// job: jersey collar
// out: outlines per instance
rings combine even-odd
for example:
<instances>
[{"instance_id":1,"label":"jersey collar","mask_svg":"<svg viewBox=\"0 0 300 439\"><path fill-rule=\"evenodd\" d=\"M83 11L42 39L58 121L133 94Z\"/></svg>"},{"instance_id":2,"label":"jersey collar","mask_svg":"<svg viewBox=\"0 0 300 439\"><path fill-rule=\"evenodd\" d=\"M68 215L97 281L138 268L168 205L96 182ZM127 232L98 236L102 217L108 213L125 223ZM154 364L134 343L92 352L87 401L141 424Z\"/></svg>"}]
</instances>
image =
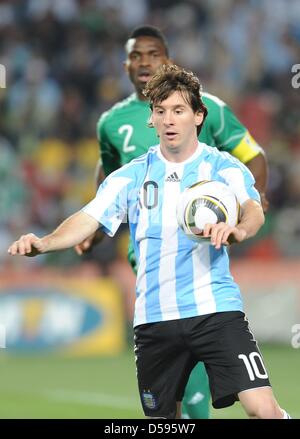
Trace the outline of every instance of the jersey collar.
<instances>
[{"instance_id":1,"label":"jersey collar","mask_svg":"<svg viewBox=\"0 0 300 439\"><path fill-rule=\"evenodd\" d=\"M203 144L200 142L198 142L198 146L195 152L187 159L181 162L171 162L164 157L161 151L160 145L157 145L157 156L164 162L170 164L172 163L174 166L178 165L186 164L191 162L198 158L201 154L203 150Z\"/></svg>"},{"instance_id":2,"label":"jersey collar","mask_svg":"<svg viewBox=\"0 0 300 439\"><path fill-rule=\"evenodd\" d=\"M138 96L136 92L134 92L131 96L134 101L139 104L143 106L148 106L150 111L150 108L149 101L145 100L145 101L138 98Z\"/></svg>"}]
</instances>

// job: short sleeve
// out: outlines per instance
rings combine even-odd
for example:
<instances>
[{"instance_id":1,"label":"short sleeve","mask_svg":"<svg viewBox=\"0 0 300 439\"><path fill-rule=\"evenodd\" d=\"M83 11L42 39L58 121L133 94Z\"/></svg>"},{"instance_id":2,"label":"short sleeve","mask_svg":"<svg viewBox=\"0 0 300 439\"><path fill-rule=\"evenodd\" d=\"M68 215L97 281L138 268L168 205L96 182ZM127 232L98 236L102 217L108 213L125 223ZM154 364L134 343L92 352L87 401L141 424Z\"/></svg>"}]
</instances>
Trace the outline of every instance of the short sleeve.
<instances>
[{"instance_id":1,"label":"short sleeve","mask_svg":"<svg viewBox=\"0 0 300 439\"><path fill-rule=\"evenodd\" d=\"M219 176L221 176L224 181L232 190L235 194L238 200L241 205L245 202L250 199L260 202L260 196L254 185L255 184L255 180L252 174L249 169L238 160L227 153L222 153L222 156L227 159L222 158L220 162L221 164L220 168L218 171Z\"/></svg>"},{"instance_id":2,"label":"short sleeve","mask_svg":"<svg viewBox=\"0 0 300 439\"><path fill-rule=\"evenodd\" d=\"M104 230L109 236L114 236L121 223L126 221L128 209L128 197L130 189L130 185L132 182L132 178L123 176L116 172L105 179L103 183L99 187L95 198L82 209L83 211L97 220Z\"/></svg>"}]
</instances>

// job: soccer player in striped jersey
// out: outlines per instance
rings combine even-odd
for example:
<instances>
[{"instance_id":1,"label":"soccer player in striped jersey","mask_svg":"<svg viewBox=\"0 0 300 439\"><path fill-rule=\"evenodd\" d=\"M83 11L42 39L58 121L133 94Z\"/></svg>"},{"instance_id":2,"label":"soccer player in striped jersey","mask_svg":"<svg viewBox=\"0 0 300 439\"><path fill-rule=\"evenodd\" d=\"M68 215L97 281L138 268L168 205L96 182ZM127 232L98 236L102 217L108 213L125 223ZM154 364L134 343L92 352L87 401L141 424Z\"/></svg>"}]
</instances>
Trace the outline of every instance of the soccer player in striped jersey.
<instances>
[{"instance_id":1,"label":"soccer player in striped jersey","mask_svg":"<svg viewBox=\"0 0 300 439\"><path fill-rule=\"evenodd\" d=\"M244 313L241 294L230 273L227 245L233 242L241 242L255 235L264 222L264 216L252 174L244 165L230 155L198 141L197 137L208 112L200 96L200 81L193 74L173 65L164 65L146 85L145 94L149 99L152 112L151 121L159 136L160 143L150 148L146 154L110 174L99 187L96 197L80 211L65 220L54 232L40 239L33 234L23 235L8 248L10 255L20 254L30 256L74 246L95 232L99 226L112 237L122 222L128 218L130 231L138 261L134 326L137 373L140 396L144 412L147 417L172 419L180 416L180 404L190 372L198 361L204 362L209 378L214 408L227 407L239 400L249 417L265 419L288 419L287 413L280 408L273 394L263 360ZM179 228L176 218L176 206L180 193L188 186L205 178L225 182L233 190L241 206L241 219L238 225L233 227L225 223L204 225L204 236L211 240L200 242L191 241ZM176 173L177 179L167 178Z\"/></svg>"},{"instance_id":2,"label":"soccer player in striped jersey","mask_svg":"<svg viewBox=\"0 0 300 439\"><path fill-rule=\"evenodd\" d=\"M127 55L125 68L135 89L134 93L126 99L118 103L100 117L97 127L97 134L100 146L100 159L97 173L98 177L98 185L110 173L147 151L149 147L157 142L157 135L154 129L147 127L147 122L150 116L150 110L148 100L143 94L143 90L147 82L153 75L159 66L170 62L168 46L165 37L157 28L150 26L140 26L131 33L125 47ZM228 152L243 162L252 172L256 180L256 187L260 193L263 206L266 210L268 202L265 195L267 176L267 165L265 155L261 147L257 144L248 131L239 121L228 106L220 98L204 92L202 98L208 110L208 116L199 135L199 140L220 150ZM210 397L207 374L201 361L195 368L186 387L182 413L185 418L201 419L209 417L209 401ZM130 245L128 254L131 265L136 272L136 260L132 244ZM88 249L91 242L90 238L76 247L79 254ZM101 238L101 233L96 236Z\"/></svg>"}]
</instances>

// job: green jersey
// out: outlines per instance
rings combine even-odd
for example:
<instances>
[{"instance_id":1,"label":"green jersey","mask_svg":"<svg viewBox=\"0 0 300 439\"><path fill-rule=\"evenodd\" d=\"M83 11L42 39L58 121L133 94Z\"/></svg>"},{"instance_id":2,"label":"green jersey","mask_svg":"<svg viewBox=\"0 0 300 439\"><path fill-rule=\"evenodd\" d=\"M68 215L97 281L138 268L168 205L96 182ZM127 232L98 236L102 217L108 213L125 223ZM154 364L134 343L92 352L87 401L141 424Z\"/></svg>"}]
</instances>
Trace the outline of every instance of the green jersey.
<instances>
[{"instance_id":1,"label":"green jersey","mask_svg":"<svg viewBox=\"0 0 300 439\"><path fill-rule=\"evenodd\" d=\"M154 129L147 126L151 111L148 102L139 100L135 93L115 105L101 116L97 125L97 134L100 146L101 159L105 174L108 175L115 170L148 151L149 147L160 142ZM208 110L208 115L203 125L199 138L200 141L224 151L226 151L237 157L244 163L250 160L260 152L260 148L255 142L246 129L236 117L231 110L222 100L217 97L204 92L201 97Z\"/></svg>"}]
</instances>

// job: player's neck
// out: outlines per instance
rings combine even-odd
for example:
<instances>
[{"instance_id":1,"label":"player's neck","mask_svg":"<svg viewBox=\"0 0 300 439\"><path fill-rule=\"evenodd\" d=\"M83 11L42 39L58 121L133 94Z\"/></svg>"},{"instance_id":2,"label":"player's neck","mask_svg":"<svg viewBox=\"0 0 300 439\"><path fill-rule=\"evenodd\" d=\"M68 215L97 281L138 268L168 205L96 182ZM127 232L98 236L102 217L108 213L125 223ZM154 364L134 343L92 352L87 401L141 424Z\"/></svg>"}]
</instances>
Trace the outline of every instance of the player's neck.
<instances>
[{"instance_id":1,"label":"player's neck","mask_svg":"<svg viewBox=\"0 0 300 439\"><path fill-rule=\"evenodd\" d=\"M136 91L136 95L139 101L148 102L148 99L141 93L143 92L140 92Z\"/></svg>"},{"instance_id":2,"label":"player's neck","mask_svg":"<svg viewBox=\"0 0 300 439\"><path fill-rule=\"evenodd\" d=\"M180 145L176 146L164 144L161 141L160 146L160 150L162 155L166 160L170 162L179 163L183 162L187 160L195 154L199 147L198 139L197 138L190 141L188 145Z\"/></svg>"}]
</instances>

